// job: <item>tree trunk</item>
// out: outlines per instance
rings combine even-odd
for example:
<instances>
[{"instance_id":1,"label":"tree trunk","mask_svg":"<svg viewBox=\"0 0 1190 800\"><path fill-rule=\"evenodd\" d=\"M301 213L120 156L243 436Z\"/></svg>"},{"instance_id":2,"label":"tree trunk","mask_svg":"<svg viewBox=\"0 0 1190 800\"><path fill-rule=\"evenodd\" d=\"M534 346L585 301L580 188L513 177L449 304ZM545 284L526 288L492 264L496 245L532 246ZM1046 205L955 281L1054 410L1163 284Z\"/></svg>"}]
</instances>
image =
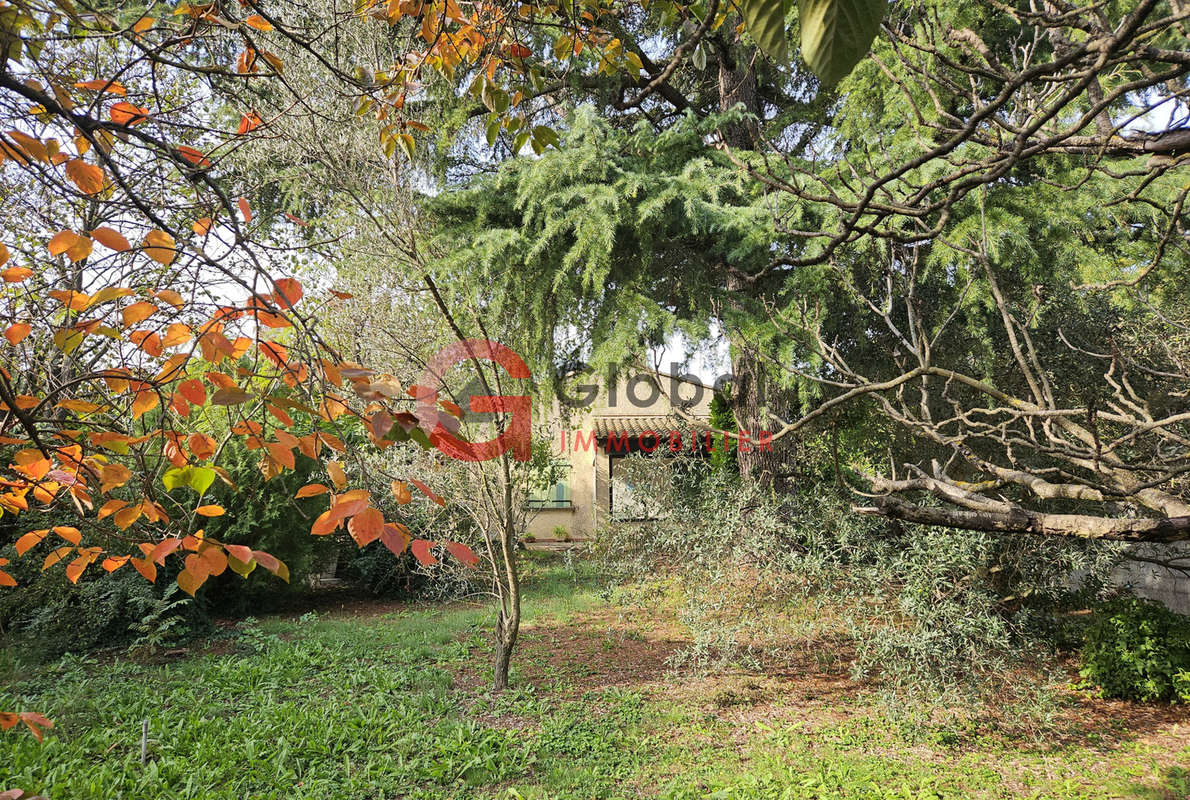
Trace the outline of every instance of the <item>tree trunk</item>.
<instances>
[{"instance_id":1,"label":"tree trunk","mask_svg":"<svg viewBox=\"0 0 1190 800\"><path fill-rule=\"evenodd\" d=\"M781 412L771 404L780 399L779 393L765 384L765 371L756 344L745 341L737 329L732 348L732 382L731 391L732 409L739 429L748 431L754 441L763 431L773 428L765 406ZM761 111L754 64L757 55L754 48L736 43L719 51L718 73L719 105L722 111L741 105L758 118ZM741 477L781 491L786 488L783 473L783 461L773 449L781 444L762 449L754 444L738 450L737 461ZM725 126L722 132L726 143L735 150L755 149L759 144L760 130L757 121L749 120L736 124ZM733 303L734 310L749 315L748 302L759 294L758 287L729 271L726 277L725 289L740 296L740 300ZM730 315L724 316L725 331L732 332Z\"/></svg>"},{"instance_id":2,"label":"tree trunk","mask_svg":"<svg viewBox=\"0 0 1190 800\"><path fill-rule=\"evenodd\" d=\"M1023 533L1128 542L1172 543L1190 540L1190 516L1159 518L1115 518L1086 515L1045 513L1019 509L1007 511L983 511L919 506L891 497L877 497L872 506L852 508L855 512L928 525L998 533Z\"/></svg>"},{"instance_id":3,"label":"tree trunk","mask_svg":"<svg viewBox=\"0 0 1190 800\"><path fill-rule=\"evenodd\" d=\"M508 686L511 657L516 640L519 626L519 621L515 623L505 617L504 612L501 610L495 633L496 645L495 649L493 691L502 693Z\"/></svg>"},{"instance_id":4,"label":"tree trunk","mask_svg":"<svg viewBox=\"0 0 1190 800\"><path fill-rule=\"evenodd\" d=\"M518 636L521 615L519 577L516 559L516 533L514 499L510 482L506 479L504 489L505 513L501 533L500 550L504 575L498 577L500 608L495 633L495 650L493 690L500 693L508 687L511 656ZM504 455L505 465L507 470L507 454Z\"/></svg>"}]
</instances>

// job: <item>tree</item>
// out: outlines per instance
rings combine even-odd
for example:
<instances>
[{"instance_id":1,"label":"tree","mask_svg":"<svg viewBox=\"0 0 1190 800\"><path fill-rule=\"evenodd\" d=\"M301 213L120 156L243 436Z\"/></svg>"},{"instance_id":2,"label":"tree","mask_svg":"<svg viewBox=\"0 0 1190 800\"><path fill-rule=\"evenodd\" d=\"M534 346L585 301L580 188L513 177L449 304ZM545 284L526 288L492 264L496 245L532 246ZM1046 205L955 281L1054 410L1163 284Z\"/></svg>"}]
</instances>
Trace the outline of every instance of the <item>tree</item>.
<instances>
[{"instance_id":1,"label":"tree","mask_svg":"<svg viewBox=\"0 0 1190 800\"><path fill-rule=\"evenodd\" d=\"M615 319L621 336L600 336L610 346L645 343L684 317L706 322L708 297L734 292L736 350L764 363L760 372L798 390L803 403L737 412L741 427L769 427L790 438L858 403L904 430L889 476L864 464L857 491L880 495L859 510L955 527L1153 541L1187 538L1183 459L1185 363L1180 347L1185 192L1176 174L1187 140L1174 111L1186 93L1185 10L1178 5L1138 2L1100 10L1016 9L998 4L901 8L889 19L871 57L839 85L838 103L828 109L820 86L800 126L742 105L758 116L708 118L698 134L756 183L745 182L689 137L682 159L677 125L662 120L660 134L593 135L580 114L564 145L576 152L503 168L471 192L440 198L446 234L458 248L468 207L501 233L475 237L470 255L454 254L454 264L477 254L488 278L503 269L550 290L555 320ZM946 511L892 497L923 492L959 508ZM608 303L613 294L632 298L625 306ZM484 187L499 187L499 198L482 197ZM583 215L579 197L598 199ZM632 118L605 113L616 126ZM1159 128L1136 131L1138 118Z\"/></svg>"},{"instance_id":2,"label":"tree","mask_svg":"<svg viewBox=\"0 0 1190 800\"><path fill-rule=\"evenodd\" d=\"M65 4L0 7L4 61L0 73L0 111L9 130L0 136L0 160L6 197L4 229L16 234L0 245L7 341L1 378L4 512L17 515L33 506L66 522L84 518L107 529L103 540L85 539L78 523L27 532L16 543L18 555L44 550L43 570L62 563L73 582L95 564L110 572L130 566L151 581L166 557L185 558L177 583L191 595L210 577L230 569L246 576L258 565L287 580L288 567L266 552L205 537L202 521L225 513L217 495L234 489L218 462L228 437L241 437L269 476L294 467L298 453L322 461L331 485L307 485L298 495L332 494L330 506L312 526L317 536L346 526L361 545L378 538L398 555L408 548L428 563L432 542L413 539L401 522L385 520L365 490L349 490L343 432L353 426L379 448L410 440L431 445L409 408L418 396L376 371L345 360L319 336L301 281L283 275L282 253L301 253L301 220L265 194L254 204L251 190L220 170L228 153L262 140L267 123L253 108L199 102L257 78L283 86L283 60L258 44L277 29L259 13L229 21L213 6L183 6L171 20ZM24 722L39 738L48 721L33 712L2 712L0 728ZM452 553L475 562L466 547L452 545ZM226 48L238 41L244 48L233 58ZM15 585L11 575L0 570L0 584ZM344 298L329 290L322 303Z\"/></svg>"}]
</instances>

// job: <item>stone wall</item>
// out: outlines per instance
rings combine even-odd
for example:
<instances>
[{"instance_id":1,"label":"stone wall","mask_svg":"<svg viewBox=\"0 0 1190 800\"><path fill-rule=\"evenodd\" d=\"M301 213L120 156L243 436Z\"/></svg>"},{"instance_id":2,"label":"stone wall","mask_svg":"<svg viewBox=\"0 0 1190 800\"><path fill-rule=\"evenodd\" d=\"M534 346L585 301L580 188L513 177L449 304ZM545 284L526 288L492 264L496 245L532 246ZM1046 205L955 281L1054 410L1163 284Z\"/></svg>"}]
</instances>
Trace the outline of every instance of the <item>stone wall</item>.
<instances>
[{"instance_id":1,"label":"stone wall","mask_svg":"<svg viewBox=\"0 0 1190 800\"><path fill-rule=\"evenodd\" d=\"M1134 561L1124 563L1113 572L1113 581L1120 586L1130 589L1140 596L1159 601L1172 610L1185 614L1190 614L1190 579L1183 573L1160 565ZM1159 559L1169 559L1179 552L1186 553L1184 549L1176 550L1172 547L1151 545L1137 551L1139 555ZM1190 556L1179 562L1190 568Z\"/></svg>"}]
</instances>

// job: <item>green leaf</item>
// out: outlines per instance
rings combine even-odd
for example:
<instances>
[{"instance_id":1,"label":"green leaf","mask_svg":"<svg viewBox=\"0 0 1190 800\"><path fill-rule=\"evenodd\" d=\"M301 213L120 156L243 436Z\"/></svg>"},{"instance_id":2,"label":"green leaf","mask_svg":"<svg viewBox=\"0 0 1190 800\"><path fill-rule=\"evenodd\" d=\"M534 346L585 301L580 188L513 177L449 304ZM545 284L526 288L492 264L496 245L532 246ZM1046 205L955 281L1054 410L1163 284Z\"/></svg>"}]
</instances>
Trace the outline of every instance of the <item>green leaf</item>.
<instances>
[{"instance_id":1,"label":"green leaf","mask_svg":"<svg viewBox=\"0 0 1190 800\"><path fill-rule=\"evenodd\" d=\"M421 446L425 450L429 450L433 448L433 446L425 432L419 428L413 428L408 432L410 438Z\"/></svg>"},{"instance_id":2,"label":"green leaf","mask_svg":"<svg viewBox=\"0 0 1190 800\"><path fill-rule=\"evenodd\" d=\"M527 129L517 134L515 138L512 151L514 155L519 153L528 140L531 132Z\"/></svg>"},{"instance_id":3,"label":"green leaf","mask_svg":"<svg viewBox=\"0 0 1190 800\"><path fill-rule=\"evenodd\" d=\"M508 94L504 90L489 82L485 82L481 95L481 99L483 103L489 110L498 114L503 114L508 108L510 104L510 99Z\"/></svg>"},{"instance_id":4,"label":"green leaf","mask_svg":"<svg viewBox=\"0 0 1190 800\"><path fill-rule=\"evenodd\" d=\"M848 74L867 54L885 13L888 0L798 0L799 20L801 31L801 52L804 60L826 86L833 85Z\"/></svg>"},{"instance_id":5,"label":"green leaf","mask_svg":"<svg viewBox=\"0 0 1190 800\"><path fill-rule=\"evenodd\" d=\"M501 125L501 121L498 115L494 114L490 116L486 129L486 139L489 146L494 146L497 140Z\"/></svg>"},{"instance_id":6,"label":"green leaf","mask_svg":"<svg viewBox=\"0 0 1190 800\"><path fill-rule=\"evenodd\" d=\"M532 135L534 139L540 142L543 149L547 146L552 146L556 148L560 148L560 140L556 131L548 126L536 126L533 130Z\"/></svg>"},{"instance_id":7,"label":"green leaf","mask_svg":"<svg viewBox=\"0 0 1190 800\"><path fill-rule=\"evenodd\" d=\"M785 21L790 7L791 0L742 0L741 9L747 31L765 54L778 63L789 63L790 57Z\"/></svg>"},{"instance_id":8,"label":"green leaf","mask_svg":"<svg viewBox=\"0 0 1190 800\"><path fill-rule=\"evenodd\" d=\"M183 486L187 486L195 490L201 496L212 484L218 475L214 469L204 467L189 466L181 468L175 467L168 470L162 475L162 482L168 491Z\"/></svg>"}]
</instances>

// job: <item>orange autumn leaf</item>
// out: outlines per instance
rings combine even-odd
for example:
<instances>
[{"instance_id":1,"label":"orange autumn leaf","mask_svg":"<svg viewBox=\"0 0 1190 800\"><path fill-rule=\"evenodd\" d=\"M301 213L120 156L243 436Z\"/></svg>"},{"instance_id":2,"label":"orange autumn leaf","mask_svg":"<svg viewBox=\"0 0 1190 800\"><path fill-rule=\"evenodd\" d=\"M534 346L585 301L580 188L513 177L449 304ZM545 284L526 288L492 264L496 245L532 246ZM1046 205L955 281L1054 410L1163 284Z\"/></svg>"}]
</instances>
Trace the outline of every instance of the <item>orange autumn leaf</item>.
<instances>
[{"instance_id":1,"label":"orange autumn leaf","mask_svg":"<svg viewBox=\"0 0 1190 800\"><path fill-rule=\"evenodd\" d=\"M90 232L91 237L107 248L117 252L123 252L129 250L131 246L126 238L116 231L108 227L99 227Z\"/></svg>"},{"instance_id":2,"label":"orange autumn leaf","mask_svg":"<svg viewBox=\"0 0 1190 800\"><path fill-rule=\"evenodd\" d=\"M138 330L129 334L130 341L139 347L146 353L154 357L162 356L163 351L163 346L159 336L154 332L147 330Z\"/></svg>"},{"instance_id":3,"label":"orange autumn leaf","mask_svg":"<svg viewBox=\"0 0 1190 800\"><path fill-rule=\"evenodd\" d=\"M246 198L240 197L237 201L237 205L245 223L251 223L253 216L251 208Z\"/></svg>"},{"instance_id":4,"label":"orange autumn leaf","mask_svg":"<svg viewBox=\"0 0 1190 800\"><path fill-rule=\"evenodd\" d=\"M196 379L188 379L178 386L179 393L188 401L194 405L201 406L206 403L206 391L204 386L200 380Z\"/></svg>"},{"instance_id":5,"label":"orange autumn leaf","mask_svg":"<svg viewBox=\"0 0 1190 800\"><path fill-rule=\"evenodd\" d=\"M126 555L123 556L109 557L104 560L101 565L104 570L108 572L113 572L127 564L130 557Z\"/></svg>"},{"instance_id":6,"label":"orange autumn leaf","mask_svg":"<svg viewBox=\"0 0 1190 800\"><path fill-rule=\"evenodd\" d=\"M83 236L67 229L56 234L51 239L47 245L50 254L54 256L65 254L73 263L88 257L92 249L92 240L87 236Z\"/></svg>"},{"instance_id":7,"label":"orange autumn leaf","mask_svg":"<svg viewBox=\"0 0 1190 800\"><path fill-rule=\"evenodd\" d=\"M175 308L180 309L185 305L185 299L176 291L168 289L155 290L152 294L155 298L159 299L169 304Z\"/></svg>"},{"instance_id":8,"label":"orange autumn leaf","mask_svg":"<svg viewBox=\"0 0 1190 800\"><path fill-rule=\"evenodd\" d=\"M101 473L101 492L108 493L113 489L125 485L132 477L131 471L128 467L114 463L103 465ZM107 509L110 503L103 507Z\"/></svg>"},{"instance_id":9,"label":"orange autumn leaf","mask_svg":"<svg viewBox=\"0 0 1190 800\"><path fill-rule=\"evenodd\" d=\"M282 278L275 281L276 291L274 297L279 304L284 308L291 308L303 297L303 288L301 283L295 279L291 278Z\"/></svg>"},{"instance_id":10,"label":"orange autumn leaf","mask_svg":"<svg viewBox=\"0 0 1190 800\"><path fill-rule=\"evenodd\" d=\"M156 393L152 391L145 390L138 393L132 404L132 411L133 417L138 419L149 411L157 407L160 399Z\"/></svg>"},{"instance_id":11,"label":"orange autumn leaf","mask_svg":"<svg viewBox=\"0 0 1190 800\"><path fill-rule=\"evenodd\" d=\"M341 491L346 487L347 483L346 475L341 464L336 461L329 461L326 466L327 472L337 489Z\"/></svg>"},{"instance_id":12,"label":"orange autumn leaf","mask_svg":"<svg viewBox=\"0 0 1190 800\"><path fill-rule=\"evenodd\" d=\"M237 131L237 135L243 135L252 131L260 127L264 123L255 110L241 116L241 120Z\"/></svg>"},{"instance_id":13,"label":"orange autumn leaf","mask_svg":"<svg viewBox=\"0 0 1190 800\"><path fill-rule=\"evenodd\" d=\"M21 536L15 544L15 549L18 556L22 556L30 549L42 541L49 533L49 529L41 529L43 530L31 531Z\"/></svg>"},{"instance_id":14,"label":"orange autumn leaf","mask_svg":"<svg viewBox=\"0 0 1190 800\"><path fill-rule=\"evenodd\" d=\"M226 512L224 508L216 504L207 504L199 507L195 509L195 512L200 515L206 517L216 517L224 515Z\"/></svg>"},{"instance_id":15,"label":"orange autumn leaf","mask_svg":"<svg viewBox=\"0 0 1190 800\"><path fill-rule=\"evenodd\" d=\"M193 334L189 326L184 323L172 323L167 326L165 335L162 341L163 347L173 347L188 342L193 338Z\"/></svg>"},{"instance_id":16,"label":"orange autumn leaf","mask_svg":"<svg viewBox=\"0 0 1190 800\"><path fill-rule=\"evenodd\" d=\"M187 146L178 146L177 150L180 156L191 164L201 167L206 167L211 166L211 162L207 156L197 149Z\"/></svg>"},{"instance_id":17,"label":"orange autumn leaf","mask_svg":"<svg viewBox=\"0 0 1190 800\"><path fill-rule=\"evenodd\" d=\"M70 564L66 567L66 576L72 583L76 583L86 569L96 558L98 551L94 552L85 552L81 554Z\"/></svg>"},{"instance_id":18,"label":"orange autumn leaf","mask_svg":"<svg viewBox=\"0 0 1190 800\"><path fill-rule=\"evenodd\" d=\"M206 579L207 575L199 575L192 571L188 564L187 568L182 570L177 576L176 581L179 587L189 595L194 596Z\"/></svg>"},{"instance_id":19,"label":"orange autumn leaf","mask_svg":"<svg viewBox=\"0 0 1190 800\"><path fill-rule=\"evenodd\" d=\"M214 438L208 435L197 432L188 437L187 444L194 456L200 460L204 460L208 459L215 454L217 448L217 444Z\"/></svg>"},{"instance_id":20,"label":"orange autumn leaf","mask_svg":"<svg viewBox=\"0 0 1190 800\"><path fill-rule=\"evenodd\" d=\"M142 243L142 247L146 255L163 265L170 265L176 256L175 241L167 232L159 230L153 230L146 235Z\"/></svg>"},{"instance_id":21,"label":"orange autumn leaf","mask_svg":"<svg viewBox=\"0 0 1190 800\"><path fill-rule=\"evenodd\" d=\"M112 499L105 503L100 509L96 517L101 520L115 513L128 506L128 502L121 499Z\"/></svg>"},{"instance_id":22,"label":"orange autumn leaf","mask_svg":"<svg viewBox=\"0 0 1190 800\"><path fill-rule=\"evenodd\" d=\"M268 32L273 30L272 24L262 16L254 14L244 19L244 23L257 30L264 32Z\"/></svg>"},{"instance_id":23,"label":"orange autumn leaf","mask_svg":"<svg viewBox=\"0 0 1190 800\"><path fill-rule=\"evenodd\" d=\"M91 305L91 296L84 293L71 290L53 290L49 292L49 296L59 301L66 307L74 311L83 311Z\"/></svg>"},{"instance_id":24,"label":"orange autumn leaf","mask_svg":"<svg viewBox=\"0 0 1190 800\"><path fill-rule=\"evenodd\" d=\"M382 512L372 507L370 507L352 517L348 525L349 532L359 547L364 547L379 538L385 523Z\"/></svg>"},{"instance_id":25,"label":"orange autumn leaf","mask_svg":"<svg viewBox=\"0 0 1190 800\"><path fill-rule=\"evenodd\" d=\"M103 191L107 184L106 175L101 167L88 163L81 159L70 159L66 164L65 169L66 175L78 188L84 195L94 195Z\"/></svg>"},{"instance_id":26,"label":"orange autumn leaf","mask_svg":"<svg viewBox=\"0 0 1190 800\"><path fill-rule=\"evenodd\" d=\"M192 229L196 235L205 236L211 229L213 222L210 217L203 217L192 224Z\"/></svg>"},{"instance_id":27,"label":"orange autumn leaf","mask_svg":"<svg viewBox=\"0 0 1190 800\"><path fill-rule=\"evenodd\" d=\"M122 96L126 95L126 89L122 84L116 81L111 81L103 79L95 79L93 80L77 82L73 86L80 88L98 92L105 92Z\"/></svg>"},{"instance_id":28,"label":"orange autumn leaf","mask_svg":"<svg viewBox=\"0 0 1190 800\"><path fill-rule=\"evenodd\" d=\"M112 518L115 525L122 530L129 528L142 515L142 508L138 505L133 505L122 509L114 513Z\"/></svg>"},{"instance_id":29,"label":"orange autumn leaf","mask_svg":"<svg viewBox=\"0 0 1190 800\"><path fill-rule=\"evenodd\" d=\"M143 321L154 314L159 310L157 306L146 301L141 301L122 309L121 314L124 327L130 327Z\"/></svg>"},{"instance_id":30,"label":"orange autumn leaf","mask_svg":"<svg viewBox=\"0 0 1190 800\"><path fill-rule=\"evenodd\" d=\"M31 331L31 326L27 323L15 323L6 330L5 335L6 340L12 345L15 346L25 339Z\"/></svg>"},{"instance_id":31,"label":"orange autumn leaf","mask_svg":"<svg viewBox=\"0 0 1190 800\"><path fill-rule=\"evenodd\" d=\"M81 533L77 528L69 526L55 526L52 530L57 535L74 545L79 545L81 541Z\"/></svg>"},{"instance_id":32,"label":"orange autumn leaf","mask_svg":"<svg viewBox=\"0 0 1190 800\"><path fill-rule=\"evenodd\" d=\"M133 557L129 561L137 571L150 582L155 582L156 576L156 566L150 558L137 558Z\"/></svg>"},{"instance_id":33,"label":"orange autumn leaf","mask_svg":"<svg viewBox=\"0 0 1190 800\"><path fill-rule=\"evenodd\" d=\"M47 570L58 563L68 555L76 548L69 546L57 548L48 555L43 562L42 569L43 572Z\"/></svg>"},{"instance_id":34,"label":"orange autumn leaf","mask_svg":"<svg viewBox=\"0 0 1190 800\"><path fill-rule=\"evenodd\" d=\"M121 101L115 104L109 109L109 115L113 122L119 125L133 126L145 122L148 118L149 114L148 110L134 105L128 102Z\"/></svg>"},{"instance_id":35,"label":"orange autumn leaf","mask_svg":"<svg viewBox=\"0 0 1190 800\"><path fill-rule=\"evenodd\" d=\"M312 483L304 486L299 489L294 496L299 499L320 495L330 492L329 488L322 484L318 483Z\"/></svg>"}]
</instances>

